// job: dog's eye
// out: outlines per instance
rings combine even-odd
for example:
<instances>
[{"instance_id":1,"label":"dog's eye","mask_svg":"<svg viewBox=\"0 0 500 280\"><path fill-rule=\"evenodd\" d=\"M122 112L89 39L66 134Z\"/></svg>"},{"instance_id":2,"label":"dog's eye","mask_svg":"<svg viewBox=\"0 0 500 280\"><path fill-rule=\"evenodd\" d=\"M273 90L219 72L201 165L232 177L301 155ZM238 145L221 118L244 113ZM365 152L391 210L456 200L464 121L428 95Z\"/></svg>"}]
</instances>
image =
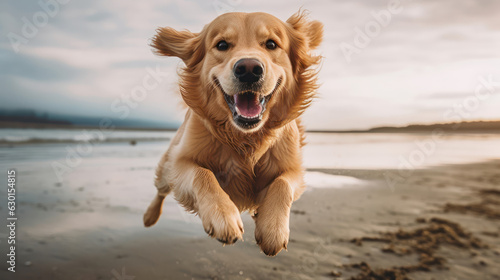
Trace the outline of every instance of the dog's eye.
<instances>
[{"instance_id":1,"label":"dog's eye","mask_svg":"<svg viewBox=\"0 0 500 280\"><path fill-rule=\"evenodd\" d=\"M220 51L224 51L228 49L229 48L229 44L226 41L222 40L217 43L216 48Z\"/></svg>"},{"instance_id":2,"label":"dog's eye","mask_svg":"<svg viewBox=\"0 0 500 280\"><path fill-rule=\"evenodd\" d=\"M267 40L266 43L266 48L269 49L273 50L274 49L278 46L277 45L273 40Z\"/></svg>"}]
</instances>

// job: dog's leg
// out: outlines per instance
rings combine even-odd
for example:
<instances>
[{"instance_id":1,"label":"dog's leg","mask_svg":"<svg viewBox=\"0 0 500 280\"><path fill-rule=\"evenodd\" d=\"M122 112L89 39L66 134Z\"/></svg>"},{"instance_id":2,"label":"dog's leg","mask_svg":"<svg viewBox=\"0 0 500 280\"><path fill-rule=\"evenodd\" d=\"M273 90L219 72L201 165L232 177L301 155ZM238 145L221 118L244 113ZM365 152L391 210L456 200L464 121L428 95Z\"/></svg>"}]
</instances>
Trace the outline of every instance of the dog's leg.
<instances>
[{"instance_id":1,"label":"dog's leg","mask_svg":"<svg viewBox=\"0 0 500 280\"><path fill-rule=\"evenodd\" d=\"M149 227L155 224L158 220L162 212L162 207L164 199L172 190L172 186L168 183L166 178L168 157L169 151L167 151L162 157L157 167L156 172L155 185L158 191L150 205L143 216L143 220L145 227Z\"/></svg>"},{"instance_id":2,"label":"dog's leg","mask_svg":"<svg viewBox=\"0 0 500 280\"><path fill-rule=\"evenodd\" d=\"M174 191L176 199L187 209L198 213L202 221L203 226L206 232L212 237L225 244L234 244L238 239L242 239L243 231L243 224L241 219L240 212L229 196L220 186L213 172L194 163L185 161L175 163L175 170L173 174L174 182Z\"/></svg>"},{"instance_id":3,"label":"dog's leg","mask_svg":"<svg viewBox=\"0 0 500 280\"><path fill-rule=\"evenodd\" d=\"M257 214L255 218L256 227L255 230L255 238L257 243L265 254L270 256L274 256L287 247L289 236L289 222L290 210L293 200L293 191L292 186L286 175L282 175L274 180L267 189L264 197L257 210Z\"/></svg>"},{"instance_id":4,"label":"dog's leg","mask_svg":"<svg viewBox=\"0 0 500 280\"><path fill-rule=\"evenodd\" d=\"M158 191L157 195L155 197L146 211L143 217L144 226L149 227L155 224L158 220L161 214L162 210L162 206L164 198L172 191L172 184L168 182L169 161L170 155L172 151L180 142L183 136L186 123L190 115L189 109L185 118L186 121L180 126L170 144L169 148L163 155L157 167L156 172L155 185Z\"/></svg>"}]
</instances>

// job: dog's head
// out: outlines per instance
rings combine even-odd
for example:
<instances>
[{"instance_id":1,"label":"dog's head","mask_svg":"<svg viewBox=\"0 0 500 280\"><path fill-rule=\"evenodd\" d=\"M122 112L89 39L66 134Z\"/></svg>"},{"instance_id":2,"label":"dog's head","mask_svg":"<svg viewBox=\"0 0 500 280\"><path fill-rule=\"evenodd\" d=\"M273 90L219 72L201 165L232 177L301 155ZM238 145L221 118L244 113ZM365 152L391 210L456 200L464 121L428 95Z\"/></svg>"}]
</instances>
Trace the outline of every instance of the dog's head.
<instances>
[{"instance_id":1,"label":"dog's head","mask_svg":"<svg viewBox=\"0 0 500 280\"><path fill-rule=\"evenodd\" d=\"M284 22L271 15L264 13L228 13L218 17L204 28L200 33L192 33L188 31L177 31L171 28L159 28L157 35L153 38L152 45L158 54L168 56L176 56L182 59L186 65L180 75L180 86L183 99L190 108L217 127L234 128L248 133L257 131L263 127L277 127L299 116L309 104L316 88L316 72L309 68L318 63L320 58L311 54L311 50L316 48L322 40L323 25L316 21L308 21L303 13L297 13Z\"/></svg>"}]
</instances>

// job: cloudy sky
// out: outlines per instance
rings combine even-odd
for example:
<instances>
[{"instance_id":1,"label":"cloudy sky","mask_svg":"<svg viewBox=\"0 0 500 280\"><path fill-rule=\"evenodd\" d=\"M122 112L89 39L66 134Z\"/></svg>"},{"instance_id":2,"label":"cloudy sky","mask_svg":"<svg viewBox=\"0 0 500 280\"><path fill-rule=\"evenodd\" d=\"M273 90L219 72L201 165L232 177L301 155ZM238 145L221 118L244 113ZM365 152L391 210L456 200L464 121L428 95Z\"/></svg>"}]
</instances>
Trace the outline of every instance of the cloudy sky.
<instances>
[{"instance_id":1,"label":"cloudy sky","mask_svg":"<svg viewBox=\"0 0 500 280\"><path fill-rule=\"evenodd\" d=\"M197 31L224 11L267 12L285 20L301 7L310 11L310 17L325 23L324 43L318 52L324 56L320 79L322 84L319 97L304 117L309 129L359 129L382 125L405 125L409 123L428 123L455 120L500 119L500 1L492 0L437 1L433 0L382 0L250 1L234 0L184 1L176 0L126 1L111 0L105 1L41 0L40 3L53 3L45 7L36 1L5 0L0 3L0 109L31 108L56 113L68 113L87 116L137 118L181 122L182 115L176 90L176 69L181 65L179 59L154 57L147 43L159 25ZM125 103L134 90L143 93L141 102ZM142 87L144 79L150 79L148 89L142 92L138 88ZM127 103L128 112L116 109Z\"/></svg>"}]
</instances>

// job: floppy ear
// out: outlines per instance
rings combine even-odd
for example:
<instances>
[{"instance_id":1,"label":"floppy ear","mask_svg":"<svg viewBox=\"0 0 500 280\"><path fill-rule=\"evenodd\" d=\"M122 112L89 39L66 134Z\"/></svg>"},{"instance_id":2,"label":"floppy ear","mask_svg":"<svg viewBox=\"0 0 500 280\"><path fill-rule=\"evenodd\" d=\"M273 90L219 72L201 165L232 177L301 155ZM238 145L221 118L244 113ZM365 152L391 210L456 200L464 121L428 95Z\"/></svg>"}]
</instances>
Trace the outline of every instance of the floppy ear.
<instances>
[{"instance_id":1,"label":"floppy ear","mask_svg":"<svg viewBox=\"0 0 500 280\"><path fill-rule=\"evenodd\" d=\"M170 56L175 56L181 58L187 65L189 60L190 60L200 44L201 41L198 35L187 30L179 31L169 27L157 28L157 34L152 38L151 46L155 49L154 51L157 55Z\"/></svg>"},{"instance_id":2,"label":"floppy ear","mask_svg":"<svg viewBox=\"0 0 500 280\"><path fill-rule=\"evenodd\" d=\"M300 116L311 103L316 94L318 69L312 66L318 65L321 60L321 56L314 55L311 51L319 46L323 37L323 25L317 21L311 21L307 19L307 13L300 11L290 17L286 22L287 33L290 41L290 45L288 53L292 67L295 82L290 90L290 94L286 95L285 105L280 107L276 106L273 109L273 120L275 120L275 125L280 125L293 120ZM280 95L283 100L285 95Z\"/></svg>"},{"instance_id":3,"label":"floppy ear","mask_svg":"<svg viewBox=\"0 0 500 280\"><path fill-rule=\"evenodd\" d=\"M307 32L309 40L309 48L312 49L316 49L321 43L323 39L323 25L321 22L317 21L310 21L308 25Z\"/></svg>"},{"instance_id":4,"label":"floppy ear","mask_svg":"<svg viewBox=\"0 0 500 280\"><path fill-rule=\"evenodd\" d=\"M309 21L307 18L307 12L298 11L298 12L291 16L286 22L291 25L295 30L305 35L306 41L307 41L307 45L310 50L315 49L319 46L322 41L323 37L323 24L318 21Z\"/></svg>"}]
</instances>

